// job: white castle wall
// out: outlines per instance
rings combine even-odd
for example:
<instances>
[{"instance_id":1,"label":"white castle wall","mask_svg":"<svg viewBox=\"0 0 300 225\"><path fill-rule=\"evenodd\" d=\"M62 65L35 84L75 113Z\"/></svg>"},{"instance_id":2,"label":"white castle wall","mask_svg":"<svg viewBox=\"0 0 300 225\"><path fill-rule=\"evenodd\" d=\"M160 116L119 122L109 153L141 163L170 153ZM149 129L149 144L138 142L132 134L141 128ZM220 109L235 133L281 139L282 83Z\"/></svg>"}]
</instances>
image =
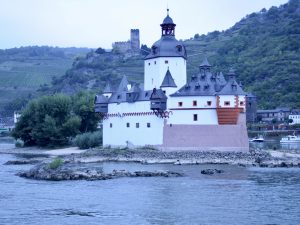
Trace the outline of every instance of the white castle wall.
<instances>
[{"instance_id":1,"label":"white castle wall","mask_svg":"<svg viewBox=\"0 0 300 225\"><path fill-rule=\"evenodd\" d=\"M208 124L214 125L218 124L218 120L216 110L216 96L185 96L183 97L172 97L168 98L168 107L170 111L172 111L170 117L167 122L169 124L178 124L199 125L210 125ZM194 114L197 114L197 121L194 121ZM196 106L193 105L193 101L198 101ZM206 101L211 101L211 105L209 106ZM182 102L182 106L180 107L177 102Z\"/></svg>"},{"instance_id":2,"label":"white castle wall","mask_svg":"<svg viewBox=\"0 0 300 225\"><path fill-rule=\"evenodd\" d=\"M230 108L235 107L236 96L234 95L222 95L218 96L220 97L220 106L226 108ZM237 96L238 106L239 107L244 109L245 112L246 108L246 96L242 95L238 95L240 96ZM225 102L228 101L230 102L230 105L225 105ZM243 102L243 104L242 105L239 103Z\"/></svg>"},{"instance_id":3,"label":"white castle wall","mask_svg":"<svg viewBox=\"0 0 300 225\"><path fill-rule=\"evenodd\" d=\"M161 85L167 71L169 67L169 69L177 87L173 90L175 91L177 90L186 84L186 61L184 58L180 57L159 57L161 58L157 58L145 60L144 65L144 80L145 90L151 90L154 88L160 88L160 84ZM168 63L165 62L167 61Z\"/></svg>"},{"instance_id":4,"label":"white castle wall","mask_svg":"<svg viewBox=\"0 0 300 225\"><path fill-rule=\"evenodd\" d=\"M114 113L115 114L119 114L120 116L110 116L105 120L103 122L103 145L106 146L110 145L113 146L124 146L132 144L136 146L155 145L162 145L163 141L163 119L159 118L154 115L142 115L122 116L124 112L125 113L132 113L147 112L151 113L149 101L141 101L143 102L127 103L120 103L122 104L113 103L109 104L108 109L108 114ZM136 127L136 123L139 123L139 128ZM147 123L150 123L150 127L151 128L147 127ZM125 126L129 122L130 127ZM112 124L112 127L109 125Z\"/></svg>"}]
</instances>

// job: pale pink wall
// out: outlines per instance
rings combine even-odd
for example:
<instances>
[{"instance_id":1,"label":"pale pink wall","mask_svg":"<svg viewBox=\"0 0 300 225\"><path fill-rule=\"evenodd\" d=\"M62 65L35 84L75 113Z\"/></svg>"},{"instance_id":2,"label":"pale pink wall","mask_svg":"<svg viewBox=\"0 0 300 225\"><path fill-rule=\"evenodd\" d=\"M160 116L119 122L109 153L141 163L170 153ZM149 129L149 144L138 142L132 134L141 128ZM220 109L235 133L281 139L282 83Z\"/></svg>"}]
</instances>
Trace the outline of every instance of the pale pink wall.
<instances>
[{"instance_id":1,"label":"pale pink wall","mask_svg":"<svg viewBox=\"0 0 300 225\"><path fill-rule=\"evenodd\" d=\"M239 151L244 152L249 151L249 145L245 117L245 113L240 113L237 125L172 125L172 126L165 124L164 128L163 137L163 144L161 148L163 150L206 150L229 151Z\"/></svg>"}]
</instances>

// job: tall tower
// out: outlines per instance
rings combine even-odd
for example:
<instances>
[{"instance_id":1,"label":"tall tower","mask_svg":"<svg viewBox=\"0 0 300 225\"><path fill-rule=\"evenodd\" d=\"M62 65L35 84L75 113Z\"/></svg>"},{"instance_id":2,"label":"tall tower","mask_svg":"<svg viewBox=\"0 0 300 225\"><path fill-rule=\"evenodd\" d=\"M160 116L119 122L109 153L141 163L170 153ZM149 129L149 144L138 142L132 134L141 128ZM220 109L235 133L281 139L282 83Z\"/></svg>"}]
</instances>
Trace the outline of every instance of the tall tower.
<instances>
[{"instance_id":1,"label":"tall tower","mask_svg":"<svg viewBox=\"0 0 300 225\"><path fill-rule=\"evenodd\" d=\"M175 29L176 25L173 21L169 14L169 8L167 11L167 15L160 26L161 26L161 37L158 41L153 44L151 48L151 52L145 57L144 66L145 71L144 76L144 82L145 90L150 90L154 88L160 88L166 75L168 70L171 74L174 81L177 86L174 90L174 92L186 84L186 60L187 56L185 47L182 42L178 41L175 37Z\"/></svg>"},{"instance_id":2,"label":"tall tower","mask_svg":"<svg viewBox=\"0 0 300 225\"><path fill-rule=\"evenodd\" d=\"M130 40L131 48L132 51L137 52L140 50L140 42L139 29L131 29L131 33L130 38L131 36Z\"/></svg>"}]
</instances>

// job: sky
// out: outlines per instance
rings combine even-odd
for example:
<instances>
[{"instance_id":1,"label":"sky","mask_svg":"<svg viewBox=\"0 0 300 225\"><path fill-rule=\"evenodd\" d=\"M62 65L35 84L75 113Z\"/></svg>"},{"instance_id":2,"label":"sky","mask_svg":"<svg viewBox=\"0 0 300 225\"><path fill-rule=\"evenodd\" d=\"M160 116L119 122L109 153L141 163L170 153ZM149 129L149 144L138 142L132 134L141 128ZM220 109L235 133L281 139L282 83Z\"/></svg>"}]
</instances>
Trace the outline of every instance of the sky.
<instances>
[{"instance_id":1,"label":"sky","mask_svg":"<svg viewBox=\"0 0 300 225\"><path fill-rule=\"evenodd\" d=\"M23 46L36 45L40 46L43 45L63 47L83 47L96 48L100 47L110 49L113 41L127 41L130 37L130 29L135 28L140 29L140 35L141 43L151 46L154 42L160 38L160 25L165 17L167 6L170 10L170 15L176 25L176 39L188 39L197 33L202 34L206 34L215 30L226 30L248 14L254 12L258 12L263 8L269 9L272 6L278 6L287 2L289 0L0 0L0 49L4 49Z\"/></svg>"}]
</instances>

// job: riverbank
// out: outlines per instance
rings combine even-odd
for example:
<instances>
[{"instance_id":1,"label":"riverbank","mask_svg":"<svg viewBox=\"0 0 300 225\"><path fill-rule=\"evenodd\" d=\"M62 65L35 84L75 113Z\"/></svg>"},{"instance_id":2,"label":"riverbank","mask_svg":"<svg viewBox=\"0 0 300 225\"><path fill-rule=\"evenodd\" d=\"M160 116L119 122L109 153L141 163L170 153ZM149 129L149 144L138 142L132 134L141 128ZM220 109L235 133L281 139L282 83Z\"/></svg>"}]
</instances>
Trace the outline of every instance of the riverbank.
<instances>
[{"instance_id":1,"label":"riverbank","mask_svg":"<svg viewBox=\"0 0 300 225\"><path fill-rule=\"evenodd\" d=\"M55 157L59 156L63 158L65 162L78 163L116 162L136 162L146 164L174 164L178 165L193 164L226 164L244 166L275 167L300 167L300 153L294 152L255 149L251 149L249 153L235 152L201 151L177 151L167 152L151 149L107 149L97 148L86 150L81 150L76 147L72 147L50 150L52 149L43 149L35 147L30 147L28 148L22 148L0 149L0 153L11 154L18 154L37 157L44 157L44 159L48 157Z\"/></svg>"},{"instance_id":2,"label":"riverbank","mask_svg":"<svg viewBox=\"0 0 300 225\"><path fill-rule=\"evenodd\" d=\"M148 164L152 164L165 163L181 165L188 164L225 164L245 166L275 167L300 167L300 154L296 153L287 153L269 150L256 150L252 149L249 153L234 152L202 151L178 151L166 152L148 149L138 149L134 150L128 149L91 149L82 154L74 155L65 159L78 163L91 163L111 161L120 162L136 162Z\"/></svg>"},{"instance_id":3,"label":"riverbank","mask_svg":"<svg viewBox=\"0 0 300 225\"><path fill-rule=\"evenodd\" d=\"M85 152L87 150L81 150L77 147L68 147L56 149L43 148L35 147L30 147L18 148L14 147L14 145L10 144L12 145L6 145L1 148L0 149L0 154L17 154L30 155L53 156L64 156L72 154L80 154Z\"/></svg>"}]
</instances>

